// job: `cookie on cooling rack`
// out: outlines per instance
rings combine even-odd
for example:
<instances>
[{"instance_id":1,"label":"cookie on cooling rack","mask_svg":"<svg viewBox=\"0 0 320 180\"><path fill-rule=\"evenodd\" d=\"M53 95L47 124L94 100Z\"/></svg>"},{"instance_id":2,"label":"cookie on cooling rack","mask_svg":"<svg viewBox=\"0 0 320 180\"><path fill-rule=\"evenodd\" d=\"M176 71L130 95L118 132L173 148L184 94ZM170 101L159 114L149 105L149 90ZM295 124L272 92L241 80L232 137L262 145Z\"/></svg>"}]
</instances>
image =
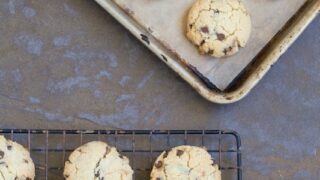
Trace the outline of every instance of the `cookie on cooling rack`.
<instances>
[{"instance_id":1,"label":"cookie on cooling rack","mask_svg":"<svg viewBox=\"0 0 320 180\"><path fill-rule=\"evenodd\" d=\"M98 179L131 180L133 175L133 171L129 164L128 158L122 155L117 151L115 147L112 147L107 144L103 142L98 141L94 141L83 145L79 147L71 153L68 159L65 163L64 174L65 179L70 180L91 180Z\"/></svg>"},{"instance_id":2,"label":"cookie on cooling rack","mask_svg":"<svg viewBox=\"0 0 320 180\"><path fill-rule=\"evenodd\" d=\"M8 140L3 136L0 135L0 179L11 180L33 180L35 176L35 167L30 155L29 151L27 150L21 145L17 143L10 140Z\"/></svg>"},{"instance_id":3,"label":"cookie on cooling rack","mask_svg":"<svg viewBox=\"0 0 320 180\"><path fill-rule=\"evenodd\" d=\"M206 179L215 180L221 180L221 173L219 169L217 164L214 163L210 154L203 148L192 146L179 146L167 151L163 152L157 159L154 164L151 174L151 180L160 180L183 179L193 179L202 180Z\"/></svg>"},{"instance_id":4,"label":"cookie on cooling rack","mask_svg":"<svg viewBox=\"0 0 320 180\"><path fill-rule=\"evenodd\" d=\"M241 0L197 0L190 10L188 15L187 24L187 36L189 40L197 46L201 54L207 54L219 58L232 55L239 51L239 47L244 47L248 41L251 31L251 20L249 15L244 5Z\"/></svg>"}]
</instances>

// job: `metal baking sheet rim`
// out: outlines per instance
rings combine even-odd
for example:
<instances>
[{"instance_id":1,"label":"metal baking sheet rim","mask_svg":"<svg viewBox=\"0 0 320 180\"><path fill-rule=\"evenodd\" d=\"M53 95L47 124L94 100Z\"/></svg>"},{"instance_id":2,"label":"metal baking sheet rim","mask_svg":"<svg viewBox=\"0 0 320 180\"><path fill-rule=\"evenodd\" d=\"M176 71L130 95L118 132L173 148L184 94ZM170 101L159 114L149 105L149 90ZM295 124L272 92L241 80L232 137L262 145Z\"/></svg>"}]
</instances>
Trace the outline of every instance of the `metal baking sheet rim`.
<instances>
[{"instance_id":1,"label":"metal baking sheet rim","mask_svg":"<svg viewBox=\"0 0 320 180\"><path fill-rule=\"evenodd\" d=\"M126 28L137 38L159 57L165 63L188 83L204 98L214 103L223 104L228 104L236 102L244 98L266 74L272 66L299 36L317 15L320 10L320 0L309 0L299 11L294 18L280 33L269 46L267 52L264 52L260 64L251 71L251 74L246 77L237 88L230 92L220 92L215 90L209 89L197 75L189 69L184 61L173 51L165 47L163 43L154 38L148 30L141 27L141 25L130 17L131 9L123 10L119 7L111 0L94 0Z\"/></svg>"}]
</instances>

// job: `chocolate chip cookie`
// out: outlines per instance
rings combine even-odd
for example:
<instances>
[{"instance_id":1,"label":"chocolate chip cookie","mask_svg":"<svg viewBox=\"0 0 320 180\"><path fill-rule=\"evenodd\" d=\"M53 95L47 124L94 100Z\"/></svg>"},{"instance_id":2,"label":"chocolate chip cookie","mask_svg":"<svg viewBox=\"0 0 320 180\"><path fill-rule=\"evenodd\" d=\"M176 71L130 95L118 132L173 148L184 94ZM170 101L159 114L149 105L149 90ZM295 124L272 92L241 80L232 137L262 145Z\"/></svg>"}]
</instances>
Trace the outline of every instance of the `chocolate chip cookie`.
<instances>
[{"instance_id":1,"label":"chocolate chip cookie","mask_svg":"<svg viewBox=\"0 0 320 180\"><path fill-rule=\"evenodd\" d=\"M0 179L3 180L33 180L35 176L35 167L33 162L30 156L30 153L21 145L17 143L10 140L8 140L3 136L0 135Z\"/></svg>"},{"instance_id":2,"label":"chocolate chip cookie","mask_svg":"<svg viewBox=\"0 0 320 180\"><path fill-rule=\"evenodd\" d=\"M238 52L240 47L245 47L250 35L251 31L251 19L249 14L241 0L197 0L189 11L187 23L187 38L198 47L201 54L208 54L215 57L219 58L229 56L234 54Z\"/></svg>"},{"instance_id":3,"label":"chocolate chip cookie","mask_svg":"<svg viewBox=\"0 0 320 180\"><path fill-rule=\"evenodd\" d=\"M70 180L101 180L105 179L120 180L132 180L133 171L130 166L128 158L122 155L117 151L115 147L112 147L107 144L103 142L98 141L94 141L83 145L79 147L71 153L68 159L65 163L64 174L65 179Z\"/></svg>"},{"instance_id":4,"label":"chocolate chip cookie","mask_svg":"<svg viewBox=\"0 0 320 180\"><path fill-rule=\"evenodd\" d=\"M221 173L219 169L217 164L215 164L210 155L207 151L203 148L192 146L179 146L167 151L163 152L157 159L154 164L151 174L151 180L178 180L182 179L203 180L208 180L206 179L215 180L221 180Z\"/></svg>"}]
</instances>

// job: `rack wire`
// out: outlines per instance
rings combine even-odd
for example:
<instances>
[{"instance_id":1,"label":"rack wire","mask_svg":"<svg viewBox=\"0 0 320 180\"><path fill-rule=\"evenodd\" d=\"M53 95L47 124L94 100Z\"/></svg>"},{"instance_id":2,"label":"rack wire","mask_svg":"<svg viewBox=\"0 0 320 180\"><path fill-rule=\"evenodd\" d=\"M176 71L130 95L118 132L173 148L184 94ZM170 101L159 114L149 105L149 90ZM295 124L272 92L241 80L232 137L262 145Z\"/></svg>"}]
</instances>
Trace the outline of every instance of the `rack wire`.
<instances>
[{"instance_id":1,"label":"rack wire","mask_svg":"<svg viewBox=\"0 0 320 180\"><path fill-rule=\"evenodd\" d=\"M237 132L233 131L215 130L91 130L45 130L37 129L33 130L23 129L1 129L0 134L25 146L31 152L31 156L35 163L36 167L36 179L52 179L56 180L63 179L63 170L64 164L70 154L74 149L87 142L97 140L104 141L116 148L130 159L130 163L134 170L134 179L148 179L153 163L158 155L163 151L179 145L185 145L204 146L213 157L218 164L222 174L222 179L226 180L233 179L242 180L241 143L241 139Z\"/></svg>"}]
</instances>

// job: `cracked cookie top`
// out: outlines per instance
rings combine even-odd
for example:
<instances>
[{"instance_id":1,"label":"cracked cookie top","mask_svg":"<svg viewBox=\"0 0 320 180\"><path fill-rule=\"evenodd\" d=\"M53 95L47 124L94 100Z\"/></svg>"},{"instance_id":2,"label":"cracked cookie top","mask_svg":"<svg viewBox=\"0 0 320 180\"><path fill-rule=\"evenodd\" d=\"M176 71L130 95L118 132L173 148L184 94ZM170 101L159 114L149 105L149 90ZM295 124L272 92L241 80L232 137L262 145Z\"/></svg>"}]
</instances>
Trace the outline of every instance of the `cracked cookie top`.
<instances>
[{"instance_id":1,"label":"cracked cookie top","mask_svg":"<svg viewBox=\"0 0 320 180\"><path fill-rule=\"evenodd\" d=\"M154 164L151 174L151 180L179 180L183 179L200 180L208 180L206 179L215 180L221 180L221 173L219 169L217 164L214 163L210 154L203 148L192 146L179 146L167 151L163 152L157 159Z\"/></svg>"},{"instance_id":2,"label":"cracked cookie top","mask_svg":"<svg viewBox=\"0 0 320 180\"><path fill-rule=\"evenodd\" d=\"M4 136L0 136L0 180L33 180L35 176L35 167L33 162L30 156L30 153L21 145L17 143L10 140L7 140Z\"/></svg>"},{"instance_id":3,"label":"cracked cookie top","mask_svg":"<svg viewBox=\"0 0 320 180\"><path fill-rule=\"evenodd\" d=\"M112 147L107 144L103 142L98 141L94 141L83 145L79 147L71 153L68 159L65 163L64 174L65 179L70 180L105 180L109 179L118 180L132 180L133 171L129 164L128 158L122 155L117 151L115 147Z\"/></svg>"},{"instance_id":4,"label":"cracked cookie top","mask_svg":"<svg viewBox=\"0 0 320 180\"><path fill-rule=\"evenodd\" d=\"M251 31L251 21L250 16L241 0L197 0L189 11L187 23L187 35L188 39L198 47L201 54L208 54L215 57L219 58L229 56L234 54L239 51L239 47L244 47L248 41Z\"/></svg>"}]
</instances>

